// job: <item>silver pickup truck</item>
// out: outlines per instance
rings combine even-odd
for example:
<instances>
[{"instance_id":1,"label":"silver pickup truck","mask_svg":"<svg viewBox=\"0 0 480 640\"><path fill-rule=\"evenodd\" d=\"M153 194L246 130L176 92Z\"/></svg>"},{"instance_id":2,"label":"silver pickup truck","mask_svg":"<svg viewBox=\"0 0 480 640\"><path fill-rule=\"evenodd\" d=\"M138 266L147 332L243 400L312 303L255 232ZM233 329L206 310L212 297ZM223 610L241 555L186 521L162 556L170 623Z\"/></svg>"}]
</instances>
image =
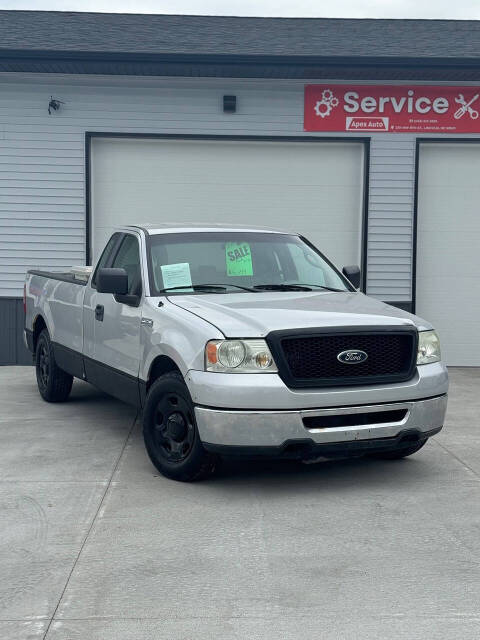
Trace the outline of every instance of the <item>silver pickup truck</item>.
<instances>
[{"instance_id":1,"label":"silver pickup truck","mask_svg":"<svg viewBox=\"0 0 480 640\"><path fill-rule=\"evenodd\" d=\"M112 235L94 268L74 268L68 273L28 271L25 288L25 342L34 355L39 393L48 402L66 401L75 376L122 400L142 408L145 445L152 462L166 476L180 480L195 480L212 473L221 455L272 456L311 461L325 457L368 456L396 459L415 453L442 427L447 403L448 375L441 361L439 339L432 327L420 318L359 293L360 271L357 267L345 267L342 274L309 241L299 235L268 230L219 227L151 227L146 225L121 228Z\"/></svg>"}]
</instances>

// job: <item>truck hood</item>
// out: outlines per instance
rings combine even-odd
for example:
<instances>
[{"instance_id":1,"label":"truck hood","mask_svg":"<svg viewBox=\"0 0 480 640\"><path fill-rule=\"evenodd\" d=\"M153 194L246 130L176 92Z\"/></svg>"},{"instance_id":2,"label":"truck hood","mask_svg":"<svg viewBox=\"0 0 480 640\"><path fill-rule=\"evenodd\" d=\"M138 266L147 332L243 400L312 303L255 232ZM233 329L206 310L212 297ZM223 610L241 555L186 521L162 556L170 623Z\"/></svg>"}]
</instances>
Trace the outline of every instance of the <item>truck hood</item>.
<instances>
[{"instance_id":1,"label":"truck hood","mask_svg":"<svg viewBox=\"0 0 480 640\"><path fill-rule=\"evenodd\" d=\"M274 292L186 295L168 297L170 302L196 315L212 324L227 337L263 337L275 330L334 327L385 326L414 326L421 330L427 330L433 328L428 323L409 313L357 292Z\"/></svg>"}]
</instances>

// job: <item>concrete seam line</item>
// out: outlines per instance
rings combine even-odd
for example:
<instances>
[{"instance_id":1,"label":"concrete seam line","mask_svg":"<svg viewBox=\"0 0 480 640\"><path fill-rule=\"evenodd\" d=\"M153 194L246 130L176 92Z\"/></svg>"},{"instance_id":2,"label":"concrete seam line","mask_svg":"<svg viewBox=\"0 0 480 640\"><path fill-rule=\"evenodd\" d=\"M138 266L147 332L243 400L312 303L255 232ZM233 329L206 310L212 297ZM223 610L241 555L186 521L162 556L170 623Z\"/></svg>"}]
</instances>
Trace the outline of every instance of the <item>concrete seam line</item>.
<instances>
[{"instance_id":1,"label":"concrete seam line","mask_svg":"<svg viewBox=\"0 0 480 640\"><path fill-rule=\"evenodd\" d=\"M102 496L100 500L89 527L85 535L70 571L57 603L48 623L47 627L43 636L43 640L46 640L48 634L57 612L60 604L63 598L71 578L92 530L110 488L118 466L133 432L133 430L139 416L139 412L137 411L121 449L121 450L116 460Z\"/></svg>"},{"instance_id":2,"label":"concrete seam line","mask_svg":"<svg viewBox=\"0 0 480 640\"><path fill-rule=\"evenodd\" d=\"M480 479L480 474L477 472L460 458L444 445L439 442L435 439L432 440L441 448L448 453L458 461L463 467L471 472L475 477Z\"/></svg>"}]
</instances>

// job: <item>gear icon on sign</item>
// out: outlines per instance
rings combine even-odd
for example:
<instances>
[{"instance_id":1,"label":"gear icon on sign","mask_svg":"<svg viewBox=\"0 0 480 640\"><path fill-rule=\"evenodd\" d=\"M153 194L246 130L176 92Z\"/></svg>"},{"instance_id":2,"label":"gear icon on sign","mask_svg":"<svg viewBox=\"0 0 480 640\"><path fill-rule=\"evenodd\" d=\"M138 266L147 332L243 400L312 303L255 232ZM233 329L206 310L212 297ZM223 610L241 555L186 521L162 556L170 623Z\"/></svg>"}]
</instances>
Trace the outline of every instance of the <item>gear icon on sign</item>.
<instances>
[{"instance_id":1,"label":"gear icon on sign","mask_svg":"<svg viewBox=\"0 0 480 640\"><path fill-rule=\"evenodd\" d=\"M315 111L317 115L323 118L329 115L331 111L332 107L330 103L326 101L322 100L323 101L317 101L316 105L315 106Z\"/></svg>"},{"instance_id":2,"label":"gear icon on sign","mask_svg":"<svg viewBox=\"0 0 480 640\"><path fill-rule=\"evenodd\" d=\"M329 115L330 115L332 108L337 107L340 101L333 94L332 90L328 89L324 89L322 92L322 99L316 102L314 109L317 116L324 118Z\"/></svg>"}]
</instances>

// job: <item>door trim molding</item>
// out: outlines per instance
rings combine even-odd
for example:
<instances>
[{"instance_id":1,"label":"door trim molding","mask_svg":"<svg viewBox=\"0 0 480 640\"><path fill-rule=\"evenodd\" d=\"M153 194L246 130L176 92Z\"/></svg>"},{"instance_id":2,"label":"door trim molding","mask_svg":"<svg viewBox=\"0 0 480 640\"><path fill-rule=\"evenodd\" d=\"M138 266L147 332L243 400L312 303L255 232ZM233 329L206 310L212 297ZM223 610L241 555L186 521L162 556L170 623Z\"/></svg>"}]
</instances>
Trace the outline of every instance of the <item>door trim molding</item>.
<instances>
[{"instance_id":1,"label":"door trim molding","mask_svg":"<svg viewBox=\"0 0 480 640\"><path fill-rule=\"evenodd\" d=\"M111 396L131 405L141 407L140 379L78 352L57 342L52 341L55 358L60 368L77 378L85 381Z\"/></svg>"},{"instance_id":2,"label":"door trim molding","mask_svg":"<svg viewBox=\"0 0 480 640\"><path fill-rule=\"evenodd\" d=\"M132 376L128 374L87 356L83 356L86 378L88 382L106 393L126 403L137 407L141 407L140 397L139 378Z\"/></svg>"}]
</instances>

